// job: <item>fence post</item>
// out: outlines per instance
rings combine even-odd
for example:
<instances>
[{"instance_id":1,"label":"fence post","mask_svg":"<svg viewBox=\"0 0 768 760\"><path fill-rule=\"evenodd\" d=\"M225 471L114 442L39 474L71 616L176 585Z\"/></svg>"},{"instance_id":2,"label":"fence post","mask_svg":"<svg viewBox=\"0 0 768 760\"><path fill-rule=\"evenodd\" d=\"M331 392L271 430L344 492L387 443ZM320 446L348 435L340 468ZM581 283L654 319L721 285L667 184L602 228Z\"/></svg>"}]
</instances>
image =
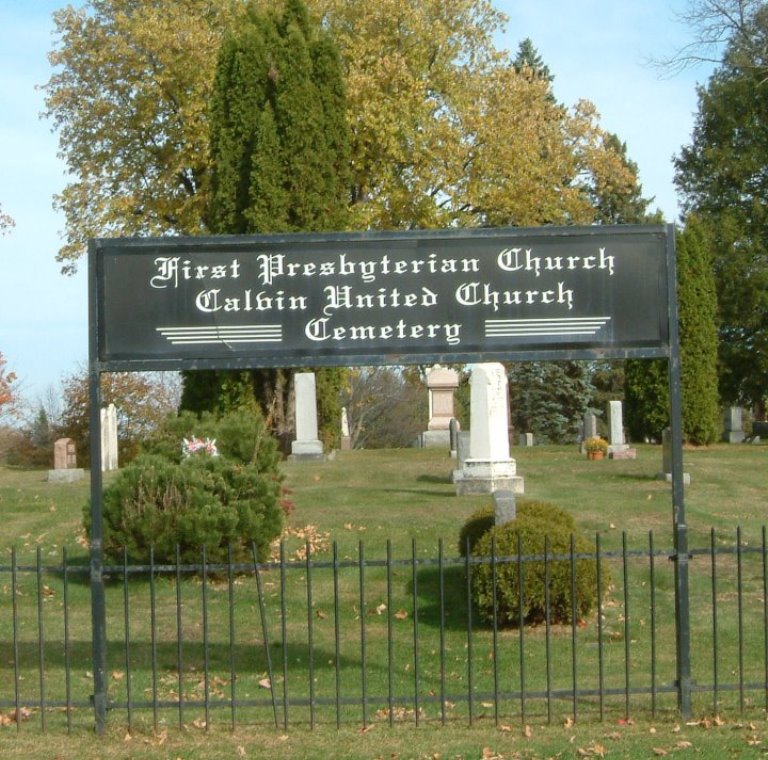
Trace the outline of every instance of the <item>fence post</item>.
<instances>
[{"instance_id":1,"label":"fence post","mask_svg":"<svg viewBox=\"0 0 768 760\"><path fill-rule=\"evenodd\" d=\"M670 422L672 445L672 484L674 559L675 563L675 603L678 707L684 719L689 719L692 711L691 695L692 691L691 662L688 530L685 515L683 479L681 377L676 286L675 233L674 225L667 225L668 283L669 336L670 346L668 365L669 372Z\"/></svg>"}]
</instances>

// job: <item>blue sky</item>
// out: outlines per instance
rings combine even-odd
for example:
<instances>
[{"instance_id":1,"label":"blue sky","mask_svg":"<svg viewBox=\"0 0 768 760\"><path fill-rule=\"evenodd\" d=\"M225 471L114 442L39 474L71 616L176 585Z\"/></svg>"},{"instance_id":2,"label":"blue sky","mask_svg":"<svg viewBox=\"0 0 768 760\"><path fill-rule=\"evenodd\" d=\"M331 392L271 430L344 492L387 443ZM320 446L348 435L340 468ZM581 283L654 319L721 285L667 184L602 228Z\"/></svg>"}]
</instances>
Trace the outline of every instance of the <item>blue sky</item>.
<instances>
[{"instance_id":1,"label":"blue sky","mask_svg":"<svg viewBox=\"0 0 768 760\"><path fill-rule=\"evenodd\" d=\"M51 72L46 58L53 41L51 14L66 3L53 0L0 0L0 204L16 221L15 230L0 239L0 349L19 378L23 395L33 403L88 359L87 286L84 261L77 276L64 277L55 258L64 224L62 217L52 210L52 196L67 184L63 163L57 157L58 142L49 122L38 118L43 109L43 95L36 87L46 82ZM700 67L666 79L646 63L649 58L660 58L687 42L688 30L675 19L687 4L685 0L539 0L498 0L495 4L511 18L506 32L497 43L514 52L522 39L530 37L553 75L556 98L569 106L584 97L597 105L603 127L615 133L627 144L629 157L638 164L645 197L653 195L669 222L678 217L671 159L689 140L696 107L696 82L705 83L710 71Z\"/></svg>"}]
</instances>

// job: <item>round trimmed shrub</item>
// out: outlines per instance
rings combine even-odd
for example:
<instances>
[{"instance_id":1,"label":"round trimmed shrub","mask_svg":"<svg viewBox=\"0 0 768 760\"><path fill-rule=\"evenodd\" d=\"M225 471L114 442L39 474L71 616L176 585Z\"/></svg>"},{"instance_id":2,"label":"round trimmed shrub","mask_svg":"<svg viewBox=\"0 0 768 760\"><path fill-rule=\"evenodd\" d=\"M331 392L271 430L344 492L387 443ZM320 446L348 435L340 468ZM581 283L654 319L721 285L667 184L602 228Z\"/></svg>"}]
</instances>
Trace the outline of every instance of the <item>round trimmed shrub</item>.
<instances>
[{"instance_id":1,"label":"round trimmed shrub","mask_svg":"<svg viewBox=\"0 0 768 760\"><path fill-rule=\"evenodd\" d=\"M519 513L516 519L486 532L476 543L474 554L489 560L473 567L472 594L479 616L485 622L494 622L494 563L491 558L495 554L496 596L496 619L500 627L541 623L547 619L547 608L550 623L566 623L572 620L572 584L571 541L573 536L575 579L575 611L578 618L586 617L597 604L597 564L592 543L573 531L572 518L564 519L553 510L549 518ZM521 605L518 592L520 563L523 569L523 597ZM603 569L602 588L607 589L609 581L607 572ZM517 561L518 549L523 559L522 564ZM546 573L549 579L547 607ZM546 544L547 556L546 569L544 558Z\"/></svg>"},{"instance_id":2,"label":"round trimmed shrub","mask_svg":"<svg viewBox=\"0 0 768 760\"><path fill-rule=\"evenodd\" d=\"M484 506L475 511L467 520L460 530L458 548L461 557L466 556L468 548L470 555L475 554L475 548L480 538L495 526L495 511L493 506ZM566 527L573 533L576 529L575 521L570 513L558 506L549 502L529 500L519 500L516 506L517 519L538 519L548 523L558 523Z\"/></svg>"},{"instance_id":3,"label":"round trimmed shrub","mask_svg":"<svg viewBox=\"0 0 768 760\"><path fill-rule=\"evenodd\" d=\"M103 548L106 557L121 563L126 548L130 562L148 562L152 546L156 562L175 562L178 543L182 563L198 563L203 545L210 563L226 562L230 543L236 560L251 560L251 545L255 544L259 561L267 558L270 542L279 536L282 529L283 511L279 504L280 478L274 473L261 474L256 466L231 461L222 456L195 455L176 463L157 455L142 455L119 473L114 482L103 492ZM87 506L84 512L87 533L90 537L90 510Z\"/></svg>"}]
</instances>

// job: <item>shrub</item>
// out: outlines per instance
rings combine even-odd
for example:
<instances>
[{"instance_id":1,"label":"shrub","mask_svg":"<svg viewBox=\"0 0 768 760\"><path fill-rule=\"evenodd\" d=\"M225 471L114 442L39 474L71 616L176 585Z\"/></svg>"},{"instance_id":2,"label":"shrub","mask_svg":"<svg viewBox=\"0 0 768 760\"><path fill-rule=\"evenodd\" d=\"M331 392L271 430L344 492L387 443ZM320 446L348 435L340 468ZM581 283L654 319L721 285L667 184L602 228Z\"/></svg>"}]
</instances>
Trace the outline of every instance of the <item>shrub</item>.
<instances>
[{"instance_id":1,"label":"shrub","mask_svg":"<svg viewBox=\"0 0 768 760\"><path fill-rule=\"evenodd\" d=\"M226 562L230 543L236 560L251 559L251 545L255 544L259 561L267 558L270 542L279 536L282 528L283 512L279 504L280 480L276 477L265 477L253 466L232 462L222 457L192 456L177 464L157 455L142 455L119 473L117 479L103 492L103 545L105 556L115 561L122 561L124 546L131 562L148 562L151 546L157 562L174 562L178 543L182 562L189 563L199 562L203 545L210 562ZM90 508L84 511L86 529L90 537Z\"/></svg>"},{"instance_id":2,"label":"shrub","mask_svg":"<svg viewBox=\"0 0 768 760\"><path fill-rule=\"evenodd\" d=\"M497 561L495 565L496 579L496 613L499 626L541 623L546 620L548 610L550 623L564 623L572 620L571 537L575 554L575 611L579 618L587 615L597 604L597 564L595 558L579 556L593 554L595 549L587 539L574 533L572 518L553 504L534 512L535 503L528 503L515 520L493 528L480 537L475 546L475 555L490 558L495 544L495 557L500 558L514 557L513 561ZM490 559L474 568L472 591L478 614L483 621L492 623L494 614L493 566ZM518 550L523 558L523 598L521 607L518 594L519 564L517 560ZM545 573L549 574L548 607L546 597ZM607 588L609 580L605 571L602 580L603 588ZM547 548L547 569L544 561L545 541Z\"/></svg>"},{"instance_id":3,"label":"shrub","mask_svg":"<svg viewBox=\"0 0 768 760\"><path fill-rule=\"evenodd\" d=\"M142 446L144 453L157 454L173 462L179 463L182 458L182 440L194 437L214 440L221 456L239 463L253 465L261 472L277 472L280 457L276 441L269 435L261 414L248 409L238 409L221 416L205 412L199 417L193 412L185 411L177 416L169 416L160 425L157 430Z\"/></svg>"},{"instance_id":4,"label":"shrub","mask_svg":"<svg viewBox=\"0 0 768 760\"><path fill-rule=\"evenodd\" d=\"M484 506L475 511L467 520L460 531L458 548L460 556L466 556L468 547L470 554L474 554L477 543L481 537L495 526L495 511L493 506ZM572 516L562 508L549 502L521 500L517 502L516 509L517 519L538 519L547 522L558 522L565 526L571 533L576 530L575 522Z\"/></svg>"}]
</instances>

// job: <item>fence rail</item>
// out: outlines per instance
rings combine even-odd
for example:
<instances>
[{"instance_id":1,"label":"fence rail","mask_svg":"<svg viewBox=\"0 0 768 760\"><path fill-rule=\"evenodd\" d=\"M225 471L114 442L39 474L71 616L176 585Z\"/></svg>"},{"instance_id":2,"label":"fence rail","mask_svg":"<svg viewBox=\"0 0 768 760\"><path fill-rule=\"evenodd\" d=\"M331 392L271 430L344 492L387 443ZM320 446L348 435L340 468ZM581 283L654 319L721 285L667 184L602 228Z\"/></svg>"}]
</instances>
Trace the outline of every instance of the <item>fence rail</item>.
<instances>
[{"instance_id":1,"label":"fence rail","mask_svg":"<svg viewBox=\"0 0 768 760\"><path fill-rule=\"evenodd\" d=\"M591 552L533 556L447 557L440 542L436 556L426 556L414 541L409 556L394 558L391 543L370 556L362 541L354 557L340 557L336 544L323 556L314 555L307 544L304 561L289 559L284 545L276 561L209 564L202 551L200 564L162 563L106 565L109 720L152 725L270 724L280 729L324 723L466 722L493 721L498 725L531 721L627 719L677 713L678 703L675 652L674 552L656 548L652 532L636 546L623 534L620 549L604 550L598 535ZM13 548L9 564L0 565L0 722L49 730L93 723L89 565L84 558L38 548L33 561L22 562ZM768 567L765 529L752 541L738 529L731 534L710 534L709 543L689 549L693 695L694 709L701 713L768 711ZM516 565L524 599L528 575L543 564L548 584L558 563L570 569L570 616L555 624L547 590L544 619L537 625L505 628L479 620L472 593L479 567L490 567L497 584L503 567ZM580 560L592 560L610 572L610 584L596 574L599 606L586 615L579 614L575 570Z\"/></svg>"}]
</instances>

